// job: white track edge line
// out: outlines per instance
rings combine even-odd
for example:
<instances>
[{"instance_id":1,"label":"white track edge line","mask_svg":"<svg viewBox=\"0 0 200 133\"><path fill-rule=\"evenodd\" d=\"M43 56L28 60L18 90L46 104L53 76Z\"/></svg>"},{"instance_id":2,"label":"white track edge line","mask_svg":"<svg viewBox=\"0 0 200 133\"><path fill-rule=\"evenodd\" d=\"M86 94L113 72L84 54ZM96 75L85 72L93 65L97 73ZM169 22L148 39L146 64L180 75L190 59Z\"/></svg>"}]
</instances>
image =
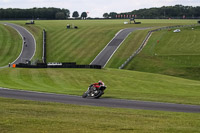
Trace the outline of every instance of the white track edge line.
<instances>
[{"instance_id":1,"label":"white track edge line","mask_svg":"<svg viewBox=\"0 0 200 133\"><path fill-rule=\"evenodd\" d=\"M106 49L108 45L112 42L119 33L125 29L121 29L123 30L118 31L112 39L103 49L102 51L101 49L101 51L90 64L91 65L98 57L104 50L105 49Z\"/></svg>"},{"instance_id":2,"label":"white track edge line","mask_svg":"<svg viewBox=\"0 0 200 133\"><path fill-rule=\"evenodd\" d=\"M130 32L123 40L115 50L109 58L103 67L104 68L110 60L115 53L118 49L123 43L132 32Z\"/></svg>"},{"instance_id":3,"label":"white track edge line","mask_svg":"<svg viewBox=\"0 0 200 133\"><path fill-rule=\"evenodd\" d=\"M15 24L13 24L20 27L26 30L32 37L34 41L35 47L34 53L30 60L33 60L31 59L35 56L36 50L36 42L35 38L31 32L25 28L19 25Z\"/></svg>"},{"instance_id":4,"label":"white track edge line","mask_svg":"<svg viewBox=\"0 0 200 133\"><path fill-rule=\"evenodd\" d=\"M12 64L19 59L22 54L24 47L24 41L23 37L19 31L13 27L7 24L6 23L2 23L5 25L6 24L6 26L8 26L15 30L15 32L16 30L21 37L22 39L22 48L21 52L17 58L17 59L14 60L11 64ZM7 67L2 67L5 68Z\"/></svg>"}]
</instances>

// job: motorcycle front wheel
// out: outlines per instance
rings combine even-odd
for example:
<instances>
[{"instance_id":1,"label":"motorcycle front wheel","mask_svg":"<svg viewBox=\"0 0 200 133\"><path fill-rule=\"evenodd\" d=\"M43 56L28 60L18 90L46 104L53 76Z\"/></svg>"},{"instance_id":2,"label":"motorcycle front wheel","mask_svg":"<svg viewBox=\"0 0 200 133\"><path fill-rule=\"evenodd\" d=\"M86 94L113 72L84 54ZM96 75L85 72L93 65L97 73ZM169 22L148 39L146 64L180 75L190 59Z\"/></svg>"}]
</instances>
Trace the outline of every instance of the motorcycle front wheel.
<instances>
[{"instance_id":1,"label":"motorcycle front wheel","mask_svg":"<svg viewBox=\"0 0 200 133\"><path fill-rule=\"evenodd\" d=\"M97 94L93 97L96 98L96 99L101 97L103 95L103 91L101 90L99 90L98 94Z\"/></svg>"},{"instance_id":2,"label":"motorcycle front wheel","mask_svg":"<svg viewBox=\"0 0 200 133\"><path fill-rule=\"evenodd\" d=\"M88 95L89 94L85 92L82 96L82 98L86 98Z\"/></svg>"}]
</instances>

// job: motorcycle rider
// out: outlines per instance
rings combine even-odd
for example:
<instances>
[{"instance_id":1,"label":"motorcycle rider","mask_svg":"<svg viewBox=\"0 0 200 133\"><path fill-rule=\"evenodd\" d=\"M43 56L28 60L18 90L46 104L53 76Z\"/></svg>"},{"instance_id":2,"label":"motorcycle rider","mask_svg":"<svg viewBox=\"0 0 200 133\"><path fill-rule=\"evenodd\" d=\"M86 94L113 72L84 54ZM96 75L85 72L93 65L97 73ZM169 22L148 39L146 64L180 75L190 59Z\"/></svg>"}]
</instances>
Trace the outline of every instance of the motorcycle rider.
<instances>
[{"instance_id":1,"label":"motorcycle rider","mask_svg":"<svg viewBox=\"0 0 200 133\"><path fill-rule=\"evenodd\" d=\"M90 97L98 98L102 96L104 93L104 89L105 91L106 87L104 83L104 81L103 83L100 79L97 83L94 83L89 86L87 91L82 95L83 98Z\"/></svg>"},{"instance_id":2,"label":"motorcycle rider","mask_svg":"<svg viewBox=\"0 0 200 133\"><path fill-rule=\"evenodd\" d=\"M104 83L100 80L99 79L98 83L95 83L91 84L95 87L94 88L90 90L94 93L95 91L100 89L102 85L103 87L104 85ZM94 95L94 94L93 93L93 95Z\"/></svg>"},{"instance_id":3,"label":"motorcycle rider","mask_svg":"<svg viewBox=\"0 0 200 133\"><path fill-rule=\"evenodd\" d=\"M100 80L99 79L98 83L93 83L93 84L96 89L98 89L102 86L104 86L104 83Z\"/></svg>"}]
</instances>

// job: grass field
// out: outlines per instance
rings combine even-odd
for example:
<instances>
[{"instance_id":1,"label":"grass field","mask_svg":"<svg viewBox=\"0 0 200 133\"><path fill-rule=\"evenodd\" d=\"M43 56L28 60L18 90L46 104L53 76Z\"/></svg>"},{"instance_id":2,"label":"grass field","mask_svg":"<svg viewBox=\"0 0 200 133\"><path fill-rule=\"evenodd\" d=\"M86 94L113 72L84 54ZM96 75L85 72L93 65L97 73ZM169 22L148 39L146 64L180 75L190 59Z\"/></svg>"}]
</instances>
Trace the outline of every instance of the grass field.
<instances>
[{"instance_id":1,"label":"grass field","mask_svg":"<svg viewBox=\"0 0 200 133\"><path fill-rule=\"evenodd\" d=\"M10 63L11 63L17 59L17 58L20 54L22 47L22 41L20 35L16 32L18 31L16 31L10 27L6 26L2 24L0 24L0 67L6 66Z\"/></svg>"},{"instance_id":2,"label":"grass field","mask_svg":"<svg viewBox=\"0 0 200 133\"><path fill-rule=\"evenodd\" d=\"M70 132L77 133L108 133L112 132L114 133L118 132L123 133L131 133L133 132L142 133L146 132L151 133L185 133L200 132L200 115L193 113L176 113L170 112L148 111L125 109L117 109L112 108L96 107L82 106L61 104L40 102L25 101L0 98L0 114L0 129L1 133L52 133L59 132L66 133Z\"/></svg>"},{"instance_id":3,"label":"grass field","mask_svg":"<svg viewBox=\"0 0 200 133\"><path fill-rule=\"evenodd\" d=\"M125 28L134 27L158 27L176 25L192 24L196 23L196 20L136 20L142 22L141 26L132 24L124 25L123 22L130 20L125 20L120 20L65 20L45 21L41 20L35 21L36 25L25 25L25 21L10 21L24 26L32 32L36 38L38 44L37 48L36 57L33 59L41 59L42 51L41 52L42 44L42 29L47 29L47 62L76 62L79 64L89 64L107 44L114 36L118 31ZM74 25L80 27L77 30L73 29L67 30L65 26L68 24ZM147 36L143 33L139 38L141 39ZM133 52L136 47L129 47ZM129 42L131 42L131 38L130 40ZM125 59L122 60L121 62Z\"/></svg>"},{"instance_id":4,"label":"grass field","mask_svg":"<svg viewBox=\"0 0 200 133\"><path fill-rule=\"evenodd\" d=\"M0 86L8 88L48 92L67 94L74 95L82 95L83 93L91 83L96 82L100 79L103 80L108 87L104 96L105 97L110 98L133 99L137 100L154 101L175 103L188 104L195 104L200 105L200 82L196 81L178 78L156 74L138 72L123 70L109 69L101 70L79 69L11 69L0 69Z\"/></svg>"},{"instance_id":5,"label":"grass field","mask_svg":"<svg viewBox=\"0 0 200 133\"><path fill-rule=\"evenodd\" d=\"M199 57L199 49L198 42L199 29L185 29L179 34L174 34L167 31L155 32L143 52L127 66L127 70L109 69L112 68L118 68L139 46L148 31L134 31L120 47L108 64L106 69L101 70L79 69L14 69L12 68L0 69L0 86L8 88L57 93L75 95L80 95L85 91L89 84L98 81L99 79L103 80L108 87L103 97L108 98L116 98L175 103L200 105L200 81L198 81L199 71L198 61ZM199 114L187 113L180 113L123 109L69 105L61 104L16 100L0 98L0 132L4 133L49 132L130 132L153 132L185 133L192 132L200 132L200 118ZM79 64L89 64L94 58L113 37L121 29L131 27L158 27L174 25L186 25L196 23L196 20L137 20L143 23L140 25L124 25L123 22L128 20L94 20L79 21L75 20L67 21L42 21L38 20L35 25L24 25L25 21L9 21L23 26L33 33L37 42L37 49L36 54L33 60L41 60L42 52L42 29L47 29L47 54L49 62L76 62ZM73 29L67 30L65 25L69 24L73 24L79 27L77 30ZM162 75L163 74L172 75L191 79L187 79ZM6 29L0 25L0 31ZM159 38L159 45L154 44ZM8 36L2 38L8 40ZM187 44L193 39L193 43ZM0 56L0 60L6 56ZM180 62L186 60L186 63ZM154 73L162 73L160 74L152 74ZM2 41L0 35L0 42Z\"/></svg>"},{"instance_id":6,"label":"grass field","mask_svg":"<svg viewBox=\"0 0 200 133\"><path fill-rule=\"evenodd\" d=\"M193 30L192 27L186 28L181 28L182 31L179 33L173 33L173 29L169 31L168 30L164 30L156 32L154 32L150 39L148 43L141 53L137 56L132 61L126 68L126 69L133 70L163 74L191 79L200 80L200 46L199 47L200 38L198 37L200 33L200 26L196 26Z\"/></svg>"},{"instance_id":7,"label":"grass field","mask_svg":"<svg viewBox=\"0 0 200 133\"><path fill-rule=\"evenodd\" d=\"M105 97L155 101L194 104L199 104L199 81L195 81L159 75L155 74L143 73L121 70L112 69L98 70L59 69L15 69L2 69L0 72L0 86L10 88L30 90L68 94L77 95L81 95L90 83L95 82L101 79L110 87ZM24 25L25 21L15 21L14 23L24 26L32 32L36 38L39 48L41 47L42 31L44 27L47 31L47 44L48 46L47 51L51 51L48 55L48 61L56 62L63 61L76 61L81 64L87 64L91 62L96 55L112 38L120 29L134 26L147 27L157 27L173 25L188 24L192 24L196 22L196 20L141 20L142 24L140 25L124 25L123 22L128 20L89 20L83 21L74 20L70 21L36 21L36 25ZM179 46L180 40L182 40L183 48L178 52L187 52L195 55L188 59L193 60L192 62L197 69L188 69L189 71L198 70L198 55L198 41L197 36L199 32L198 27L195 30L185 29L179 34L175 34L170 31L165 31L155 32L142 53L127 66L127 69L143 71L150 70L146 72L156 72L168 67L168 64L173 65L170 61L172 55L177 54L181 54L176 51ZM146 35L148 30L134 32L127 38L108 64L107 68L111 67L118 68L139 46ZM148 58L139 59L140 55L151 56L149 57L157 59L160 55L167 65L162 68L160 63L156 63ZM79 26L79 29L73 29L67 30L65 27L69 23ZM192 36L195 42L193 43L186 48L185 45ZM41 54L41 50L38 50L35 59L40 58ZM159 47L153 47L158 37L159 39ZM177 69L172 72L169 66L169 72L178 73L182 69ZM195 72L188 76L198 77L199 74ZM184 56L175 56L184 61ZM162 42L168 42L170 37L170 43L166 44ZM196 48L196 53L193 53L194 48ZM194 35L190 33L194 31ZM183 37L187 35L187 39ZM179 36L179 41L176 41ZM166 72L160 74L166 74L167 70Z\"/></svg>"}]
</instances>

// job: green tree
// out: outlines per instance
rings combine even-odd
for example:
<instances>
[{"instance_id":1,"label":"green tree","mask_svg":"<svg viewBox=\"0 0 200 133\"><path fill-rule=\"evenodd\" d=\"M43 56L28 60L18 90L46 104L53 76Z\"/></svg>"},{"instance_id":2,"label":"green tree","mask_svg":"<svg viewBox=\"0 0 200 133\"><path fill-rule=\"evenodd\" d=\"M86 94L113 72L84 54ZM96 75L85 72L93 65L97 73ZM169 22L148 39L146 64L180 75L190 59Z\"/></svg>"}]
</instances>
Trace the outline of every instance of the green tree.
<instances>
[{"instance_id":1,"label":"green tree","mask_svg":"<svg viewBox=\"0 0 200 133\"><path fill-rule=\"evenodd\" d=\"M77 18L79 17L79 13L76 11L74 11L72 17Z\"/></svg>"},{"instance_id":2,"label":"green tree","mask_svg":"<svg viewBox=\"0 0 200 133\"><path fill-rule=\"evenodd\" d=\"M65 19L66 18L64 12L57 12L55 16L56 19Z\"/></svg>"},{"instance_id":3,"label":"green tree","mask_svg":"<svg viewBox=\"0 0 200 133\"><path fill-rule=\"evenodd\" d=\"M105 18L109 18L109 14L108 13L104 13L103 16Z\"/></svg>"},{"instance_id":4,"label":"green tree","mask_svg":"<svg viewBox=\"0 0 200 133\"><path fill-rule=\"evenodd\" d=\"M111 12L109 15L109 17L113 18L111 19L116 19L116 17L117 13L115 12Z\"/></svg>"},{"instance_id":5,"label":"green tree","mask_svg":"<svg viewBox=\"0 0 200 133\"><path fill-rule=\"evenodd\" d=\"M67 18L70 17L70 11L67 9L65 9L66 16Z\"/></svg>"},{"instance_id":6,"label":"green tree","mask_svg":"<svg viewBox=\"0 0 200 133\"><path fill-rule=\"evenodd\" d=\"M66 18L70 17L70 11L67 9L62 9L62 11L65 15Z\"/></svg>"},{"instance_id":7,"label":"green tree","mask_svg":"<svg viewBox=\"0 0 200 133\"><path fill-rule=\"evenodd\" d=\"M83 19L86 19L87 17L87 13L85 12L84 11L81 15L82 20Z\"/></svg>"}]
</instances>

